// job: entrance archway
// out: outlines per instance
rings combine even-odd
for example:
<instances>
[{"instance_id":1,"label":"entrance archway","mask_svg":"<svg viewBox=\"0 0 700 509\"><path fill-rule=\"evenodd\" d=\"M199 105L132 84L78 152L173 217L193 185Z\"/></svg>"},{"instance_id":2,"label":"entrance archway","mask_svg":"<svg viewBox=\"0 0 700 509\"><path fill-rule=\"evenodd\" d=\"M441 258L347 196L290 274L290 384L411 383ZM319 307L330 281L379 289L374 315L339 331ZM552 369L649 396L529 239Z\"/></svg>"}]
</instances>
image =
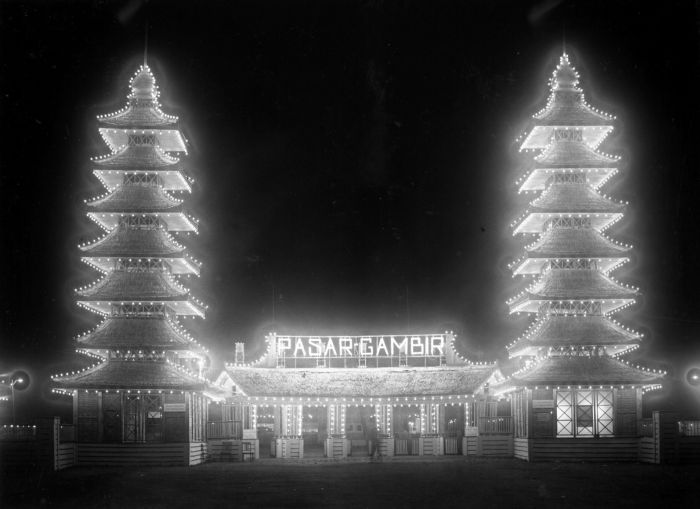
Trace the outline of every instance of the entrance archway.
<instances>
[{"instance_id":1,"label":"entrance archway","mask_svg":"<svg viewBox=\"0 0 700 509\"><path fill-rule=\"evenodd\" d=\"M324 442L328 435L327 428L327 411L326 407L320 406L304 406L302 417L302 435L304 446L304 457L324 457Z\"/></svg>"}]
</instances>

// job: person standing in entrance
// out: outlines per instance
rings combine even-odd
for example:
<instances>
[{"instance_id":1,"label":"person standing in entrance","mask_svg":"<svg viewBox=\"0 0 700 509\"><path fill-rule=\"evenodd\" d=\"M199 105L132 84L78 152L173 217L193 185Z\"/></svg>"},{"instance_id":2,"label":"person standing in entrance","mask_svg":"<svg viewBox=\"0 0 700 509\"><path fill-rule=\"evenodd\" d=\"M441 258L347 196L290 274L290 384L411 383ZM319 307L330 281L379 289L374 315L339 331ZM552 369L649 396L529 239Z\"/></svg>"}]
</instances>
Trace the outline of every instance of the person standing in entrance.
<instances>
[{"instance_id":1,"label":"person standing in entrance","mask_svg":"<svg viewBox=\"0 0 700 509\"><path fill-rule=\"evenodd\" d=\"M374 458L377 451L377 430L375 422L372 420L370 420L367 426L367 437L369 457Z\"/></svg>"}]
</instances>

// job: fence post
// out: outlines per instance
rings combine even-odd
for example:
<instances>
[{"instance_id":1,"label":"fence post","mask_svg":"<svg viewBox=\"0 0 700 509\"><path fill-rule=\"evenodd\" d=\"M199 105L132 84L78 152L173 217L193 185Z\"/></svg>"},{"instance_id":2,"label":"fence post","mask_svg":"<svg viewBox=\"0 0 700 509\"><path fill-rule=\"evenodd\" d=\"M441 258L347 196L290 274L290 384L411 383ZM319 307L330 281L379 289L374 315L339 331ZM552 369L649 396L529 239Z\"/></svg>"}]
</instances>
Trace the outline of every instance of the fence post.
<instances>
[{"instance_id":1,"label":"fence post","mask_svg":"<svg viewBox=\"0 0 700 509\"><path fill-rule=\"evenodd\" d=\"M54 416L52 421L51 444L52 458L53 470L55 471L59 470L59 456L60 434L60 430L61 424L60 417Z\"/></svg>"}]
</instances>

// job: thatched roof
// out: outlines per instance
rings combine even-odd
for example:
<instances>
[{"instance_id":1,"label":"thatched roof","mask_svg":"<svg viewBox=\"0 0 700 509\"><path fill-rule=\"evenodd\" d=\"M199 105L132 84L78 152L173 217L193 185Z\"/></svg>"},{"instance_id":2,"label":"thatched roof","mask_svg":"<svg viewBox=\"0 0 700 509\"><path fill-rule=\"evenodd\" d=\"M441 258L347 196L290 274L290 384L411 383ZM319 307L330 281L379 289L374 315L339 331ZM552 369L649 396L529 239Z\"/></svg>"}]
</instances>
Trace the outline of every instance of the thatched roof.
<instances>
[{"instance_id":1,"label":"thatched roof","mask_svg":"<svg viewBox=\"0 0 700 509\"><path fill-rule=\"evenodd\" d=\"M115 113L98 117L100 124L111 127L134 129L173 129L177 124L177 118L164 114L154 101L145 100L137 102L133 101L128 104L125 109Z\"/></svg>"},{"instance_id":2,"label":"thatched roof","mask_svg":"<svg viewBox=\"0 0 700 509\"><path fill-rule=\"evenodd\" d=\"M613 120L610 116L595 111L584 102L583 92L574 90L553 91L546 108L534 116L536 126L569 126L573 127L582 126L612 126Z\"/></svg>"},{"instance_id":3,"label":"thatched roof","mask_svg":"<svg viewBox=\"0 0 700 509\"><path fill-rule=\"evenodd\" d=\"M291 369L228 367L226 371L241 392L248 396L273 397L337 397L344 398L412 396L423 395L465 395L475 393L495 373L496 367L487 365L475 365L462 367L406 368L329 368Z\"/></svg>"},{"instance_id":4,"label":"thatched roof","mask_svg":"<svg viewBox=\"0 0 700 509\"><path fill-rule=\"evenodd\" d=\"M540 348L557 347L588 346L601 346L610 347L609 353L625 350L639 344L641 338L638 334L629 331L605 317L601 316L572 316L550 315L538 323L532 331L516 343L508 347L510 357L532 354Z\"/></svg>"},{"instance_id":5,"label":"thatched roof","mask_svg":"<svg viewBox=\"0 0 700 509\"><path fill-rule=\"evenodd\" d=\"M531 368L513 375L504 385L521 386L548 385L552 386L563 385L567 386L610 385L655 384L659 383L662 377L660 373L647 372L630 366L618 360L608 356L595 357L583 356L552 356L534 364Z\"/></svg>"},{"instance_id":6,"label":"thatched roof","mask_svg":"<svg viewBox=\"0 0 700 509\"><path fill-rule=\"evenodd\" d=\"M187 300L188 291L178 286L172 278L165 272L160 270L144 272L136 272L121 270L116 270L109 273L101 280L93 286L77 292L81 296L81 300L108 301L162 301Z\"/></svg>"},{"instance_id":7,"label":"thatched roof","mask_svg":"<svg viewBox=\"0 0 700 509\"><path fill-rule=\"evenodd\" d=\"M616 167L618 163L616 159L605 155L598 152L583 142L564 139L560 139L552 143L540 154L534 158L535 168L552 168L556 169L567 168L612 168Z\"/></svg>"},{"instance_id":8,"label":"thatched roof","mask_svg":"<svg viewBox=\"0 0 700 509\"><path fill-rule=\"evenodd\" d=\"M127 170L142 170L146 169L150 171L179 170L180 166L179 160L164 153L159 147L152 145L125 145L114 153L102 158L96 159L93 163L98 169Z\"/></svg>"},{"instance_id":9,"label":"thatched roof","mask_svg":"<svg viewBox=\"0 0 700 509\"><path fill-rule=\"evenodd\" d=\"M184 372L165 361L137 360L124 360L110 359L92 368L76 374L53 379L54 388L71 389L116 389L135 390L139 389L164 390L204 390L207 386L206 382Z\"/></svg>"},{"instance_id":10,"label":"thatched roof","mask_svg":"<svg viewBox=\"0 0 700 509\"><path fill-rule=\"evenodd\" d=\"M152 258L169 257L181 255L184 251L184 247L178 244L168 232L162 229L136 229L125 227L117 227L99 241L81 248L86 254L92 257L119 257Z\"/></svg>"},{"instance_id":11,"label":"thatched roof","mask_svg":"<svg viewBox=\"0 0 700 509\"><path fill-rule=\"evenodd\" d=\"M511 312L536 312L542 301L604 301L604 312L609 312L634 299L636 291L625 287L615 282L597 270L583 269L550 269L535 284L518 297L513 299L509 303Z\"/></svg>"},{"instance_id":12,"label":"thatched roof","mask_svg":"<svg viewBox=\"0 0 700 509\"><path fill-rule=\"evenodd\" d=\"M93 331L77 339L78 347L86 349L107 350L130 350L134 351L143 350L147 351L158 350L182 350L199 349L196 345L179 331L176 325L164 317L152 317L139 316L135 317L114 317L106 319Z\"/></svg>"},{"instance_id":13,"label":"thatched roof","mask_svg":"<svg viewBox=\"0 0 700 509\"><path fill-rule=\"evenodd\" d=\"M155 185L129 184L124 184L116 188L106 196L91 202L87 204L88 210L92 212L111 212L120 213L125 212L142 213L168 211L173 212L181 209L181 201L172 197L162 187Z\"/></svg>"},{"instance_id":14,"label":"thatched roof","mask_svg":"<svg viewBox=\"0 0 700 509\"><path fill-rule=\"evenodd\" d=\"M534 246L526 250L529 257L546 258L624 258L631 249L617 245L603 236L600 232L590 228L551 228L543 233Z\"/></svg>"},{"instance_id":15,"label":"thatched roof","mask_svg":"<svg viewBox=\"0 0 700 509\"><path fill-rule=\"evenodd\" d=\"M538 212L553 213L618 213L623 211L624 205L612 201L602 196L589 185L572 183L553 183L535 200L531 204L530 211L534 213Z\"/></svg>"},{"instance_id":16,"label":"thatched roof","mask_svg":"<svg viewBox=\"0 0 700 509\"><path fill-rule=\"evenodd\" d=\"M562 172L574 174L584 174L586 177L586 181L593 189L598 189L617 171L617 167L593 168L580 168L570 167L565 169L549 168L541 168L533 161L523 167L521 171L526 172L530 172L524 178L520 187L520 191L535 191L542 190L548 185L553 174Z\"/></svg>"}]
</instances>

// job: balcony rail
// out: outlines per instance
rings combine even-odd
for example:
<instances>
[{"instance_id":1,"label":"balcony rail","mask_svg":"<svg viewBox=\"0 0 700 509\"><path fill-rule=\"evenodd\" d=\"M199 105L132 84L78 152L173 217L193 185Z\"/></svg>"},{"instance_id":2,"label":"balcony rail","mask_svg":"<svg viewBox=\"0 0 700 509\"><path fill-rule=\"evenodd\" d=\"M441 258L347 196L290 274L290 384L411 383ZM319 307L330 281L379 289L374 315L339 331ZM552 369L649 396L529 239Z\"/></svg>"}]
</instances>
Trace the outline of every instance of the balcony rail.
<instances>
[{"instance_id":1,"label":"balcony rail","mask_svg":"<svg viewBox=\"0 0 700 509\"><path fill-rule=\"evenodd\" d=\"M684 420L678 422L679 426L679 434L683 436L700 436L700 420Z\"/></svg>"},{"instance_id":2,"label":"balcony rail","mask_svg":"<svg viewBox=\"0 0 700 509\"><path fill-rule=\"evenodd\" d=\"M242 421L221 421L217 422L208 422L208 438L213 439L241 439L243 430Z\"/></svg>"},{"instance_id":3,"label":"balcony rail","mask_svg":"<svg viewBox=\"0 0 700 509\"><path fill-rule=\"evenodd\" d=\"M21 426L15 425L3 425L0 429L0 441L24 441L36 439L37 427L30 425L25 425Z\"/></svg>"},{"instance_id":4,"label":"balcony rail","mask_svg":"<svg viewBox=\"0 0 700 509\"><path fill-rule=\"evenodd\" d=\"M638 420L638 432L639 436L644 437L654 437L654 426L652 417Z\"/></svg>"},{"instance_id":5,"label":"balcony rail","mask_svg":"<svg viewBox=\"0 0 700 509\"><path fill-rule=\"evenodd\" d=\"M478 417L478 429L480 435L499 434L513 434L513 421L512 416L497 416L493 417Z\"/></svg>"}]
</instances>

